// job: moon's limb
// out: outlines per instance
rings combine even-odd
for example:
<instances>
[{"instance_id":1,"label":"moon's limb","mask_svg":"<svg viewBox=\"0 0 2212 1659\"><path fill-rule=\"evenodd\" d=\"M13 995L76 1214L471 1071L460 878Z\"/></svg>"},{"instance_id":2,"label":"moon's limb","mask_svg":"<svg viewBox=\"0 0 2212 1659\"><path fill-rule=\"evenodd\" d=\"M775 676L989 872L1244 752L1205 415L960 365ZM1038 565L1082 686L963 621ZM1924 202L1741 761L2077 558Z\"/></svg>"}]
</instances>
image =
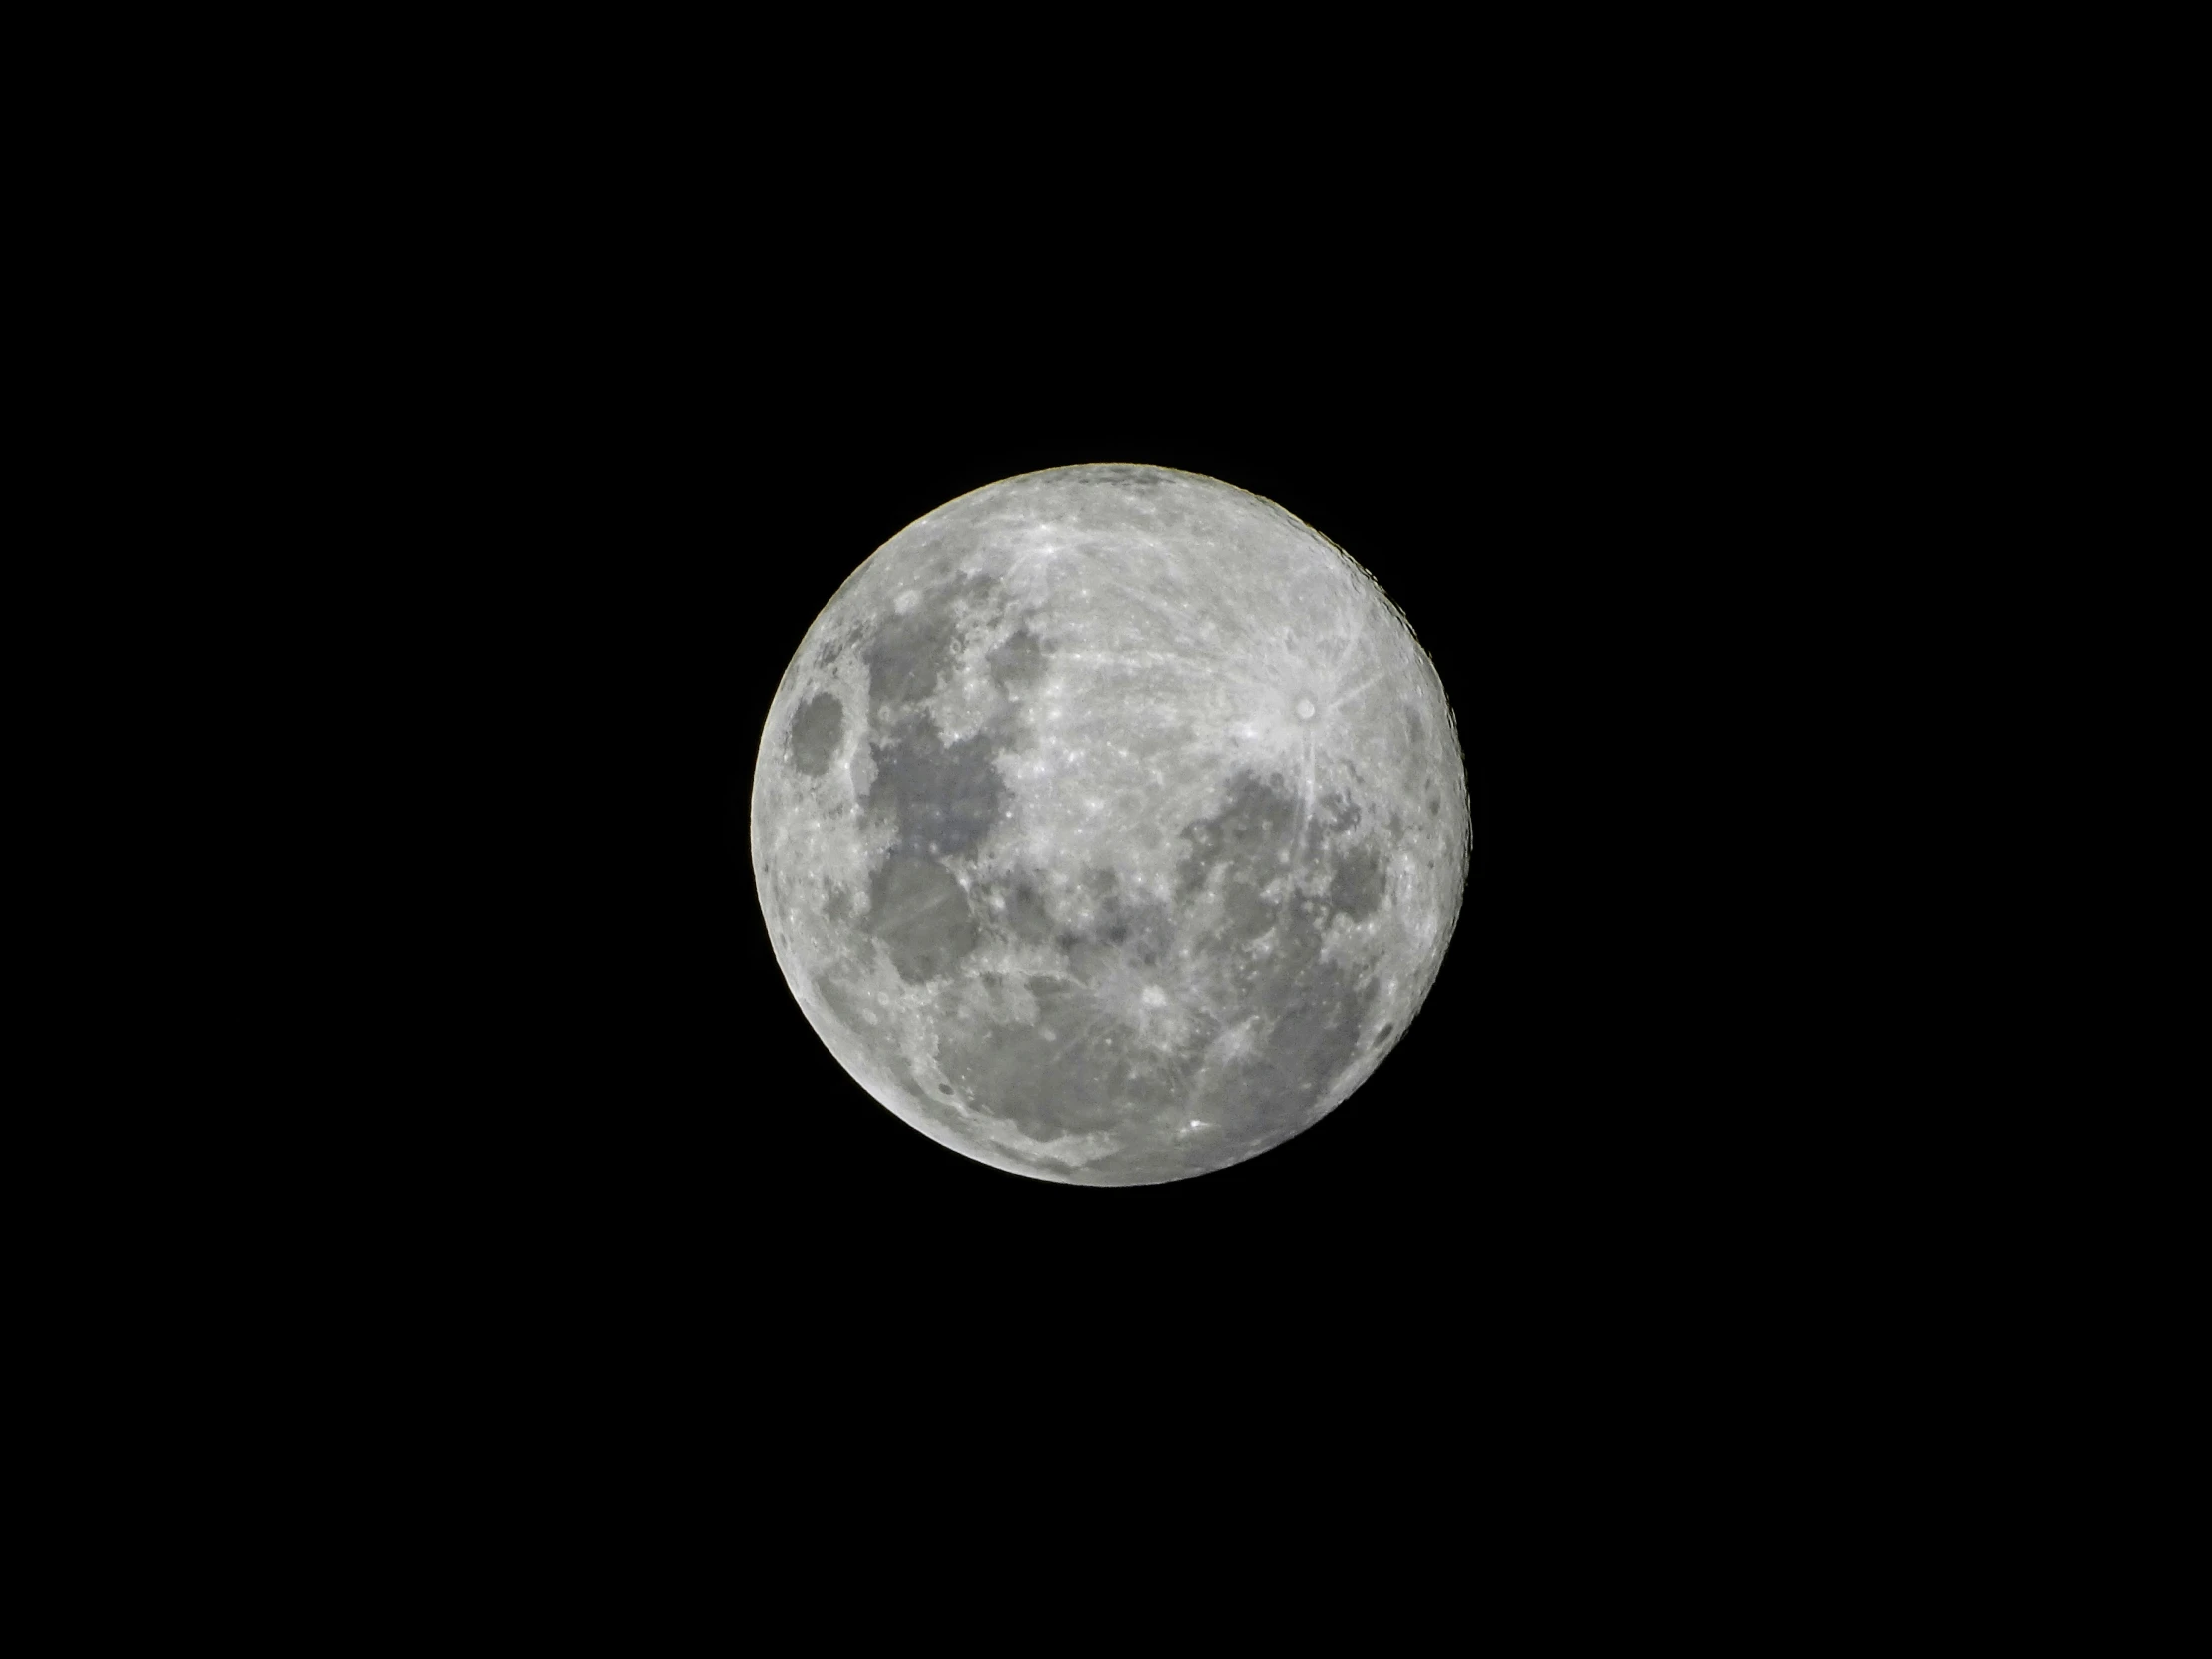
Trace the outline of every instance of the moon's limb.
<instances>
[{"instance_id":1,"label":"moon's limb","mask_svg":"<svg viewBox=\"0 0 2212 1659\"><path fill-rule=\"evenodd\" d=\"M756 770L752 812L756 878L778 958L807 1017L846 1069L900 1118L971 1157L1028 1175L1094 1185L1167 1181L1237 1162L1294 1134L1349 1096L1407 1026L1433 980L1457 915L1467 851L1464 777L1443 688L1403 620L1356 563L1278 507L1215 481L1146 467L1072 467L1010 480L963 497L910 526L853 573L808 633L773 703Z\"/></svg>"}]
</instances>

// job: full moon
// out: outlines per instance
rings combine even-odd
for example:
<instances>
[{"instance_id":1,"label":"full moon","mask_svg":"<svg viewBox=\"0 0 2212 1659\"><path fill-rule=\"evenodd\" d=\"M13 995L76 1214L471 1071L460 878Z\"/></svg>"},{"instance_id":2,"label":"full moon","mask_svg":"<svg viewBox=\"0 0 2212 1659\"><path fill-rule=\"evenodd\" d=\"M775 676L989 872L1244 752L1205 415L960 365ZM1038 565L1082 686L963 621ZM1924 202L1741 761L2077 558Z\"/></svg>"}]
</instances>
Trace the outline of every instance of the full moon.
<instances>
[{"instance_id":1,"label":"full moon","mask_svg":"<svg viewBox=\"0 0 2212 1659\"><path fill-rule=\"evenodd\" d=\"M1364 569L1317 531L1269 501L1204 476L1136 465L1079 465L1020 476L965 495L908 526L856 569L810 627L773 700L754 773L750 828L757 890L779 966L809 1022L840 1064L881 1104L919 1132L983 1164L1053 1182L1109 1186L1167 1183L1241 1162L1296 1135L1349 1098L1403 1035L1435 979L1457 917L1466 873L1469 817L1463 764L1442 683L1405 621Z\"/></svg>"}]
</instances>

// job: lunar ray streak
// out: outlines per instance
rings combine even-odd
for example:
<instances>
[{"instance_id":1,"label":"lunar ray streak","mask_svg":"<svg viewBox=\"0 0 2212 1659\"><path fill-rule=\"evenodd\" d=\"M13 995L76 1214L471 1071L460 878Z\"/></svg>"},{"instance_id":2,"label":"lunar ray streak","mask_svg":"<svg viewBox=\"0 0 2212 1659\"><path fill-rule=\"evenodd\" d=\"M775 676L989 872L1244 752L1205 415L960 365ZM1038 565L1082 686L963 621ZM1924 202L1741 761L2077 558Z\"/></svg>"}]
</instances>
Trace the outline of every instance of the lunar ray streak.
<instances>
[{"instance_id":1,"label":"lunar ray streak","mask_svg":"<svg viewBox=\"0 0 2212 1659\"><path fill-rule=\"evenodd\" d=\"M1086 579L1096 581L1112 589L1129 601L1180 630L1187 624L1187 617L1163 602L1140 592L1130 584L1104 571L1094 563L1086 569Z\"/></svg>"},{"instance_id":2,"label":"lunar ray streak","mask_svg":"<svg viewBox=\"0 0 2212 1659\"><path fill-rule=\"evenodd\" d=\"M1054 662L1069 664L1099 663L1116 667L1141 668L1149 674L1162 673L1190 677L1195 673L1190 667L1162 654L1139 657L1127 651L1108 650L1096 651L1064 650L1053 653Z\"/></svg>"},{"instance_id":3,"label":"lunar ray streak","mask_svg":"<svg viewBox=\"0 0 2212 1659\"><path fill-rule=\"evenodd\" d=\"M1346 664L1353 661L1361 645L1367 637L1369 618L1364 610L1355 609L1353 619L1353 633L1330 666L1332 673L1341 671Z\"/></svg>"},{"instance_id":4,"label":"lunar ray streak","mask_svg":"<svg viewBox=\"0 0 2212 1659\"><path fill-rule=\"evenodd\" d=\"M1341 693L1327 705L1329 712L1334 712L1381 682L1384 677L1379 673L1362 682L1358 685Z\"/></svg>"},{"instance_id":5,"label":"lunar ray streak","mask_svg":"<svg viewBox=\"0 0 2212 1659\"><path fill-rule=\"evenodd\" d=\"M1316 772L1316 739L1311 731L1305 736L1305 775L1301 798L1298 830L1294 843L1293 858L1295 863L1304 862L1306 857L1306 840L1315 794Z\"/></svg>"}]
</instances>

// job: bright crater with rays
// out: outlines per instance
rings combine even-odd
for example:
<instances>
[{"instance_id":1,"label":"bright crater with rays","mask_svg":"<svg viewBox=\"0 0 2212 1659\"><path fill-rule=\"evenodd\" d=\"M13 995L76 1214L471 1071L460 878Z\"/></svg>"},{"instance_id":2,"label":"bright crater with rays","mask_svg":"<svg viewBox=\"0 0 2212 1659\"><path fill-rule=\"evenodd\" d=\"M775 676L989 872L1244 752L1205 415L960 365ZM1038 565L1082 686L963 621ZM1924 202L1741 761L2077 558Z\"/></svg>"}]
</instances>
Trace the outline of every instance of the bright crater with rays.
<instances>
[{"instance_id":1,"label":"bright crater with rays","mask_svg":"<svg viewBox=\"0 0 2212 1659\"><path fill-rule=\"evenodd\" d=\"M960 498L901 531L849 578L808 632L774 699L755 771L751 828L757 886L777 958L809 1022L847 1071L900 1119L969 1157L1032 1177L1098 1186L1163 1183L1233 1164L1288 1139L1347 1099L1405 1031L1438 971L1465 884L1468 818L1463 768L1441 682L1404 622L1368 575L1322 536L1265 499L1190 473L1122 465L1070 467L1011 479Z\"/></svg>"}]
</instances>

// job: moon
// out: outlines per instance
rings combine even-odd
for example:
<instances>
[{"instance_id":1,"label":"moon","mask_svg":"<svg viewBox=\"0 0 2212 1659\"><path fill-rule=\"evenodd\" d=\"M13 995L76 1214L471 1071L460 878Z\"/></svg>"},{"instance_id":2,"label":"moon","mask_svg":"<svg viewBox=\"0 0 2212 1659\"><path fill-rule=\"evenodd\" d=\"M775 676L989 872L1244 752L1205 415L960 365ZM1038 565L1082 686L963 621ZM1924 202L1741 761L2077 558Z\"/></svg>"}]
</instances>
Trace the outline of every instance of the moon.
<instances>
[{"instance_id":1,"label":"moon","mask_svg":"<svg viewBox=\"0 0 2212 1659\"><path fill-rule=\"evenodd\" d=\"M778 963L810 1024L846 1071L904 1123L969 1158L1032 1178L1094 1187L1162 1184L1234 1165L1293 1137L1349 1098L1405 1032L1434 981L1457 918L1466 876L1469 816L1463 764L1443 685L1408 625L1368 573L1325 537L1273 503L1217 480L1149 465L1080 465L1023 475L966 494L905 528L857 568L810 627L773 700L754 771L750 819L756 888Z\"/></svg>"}]
</instances>

